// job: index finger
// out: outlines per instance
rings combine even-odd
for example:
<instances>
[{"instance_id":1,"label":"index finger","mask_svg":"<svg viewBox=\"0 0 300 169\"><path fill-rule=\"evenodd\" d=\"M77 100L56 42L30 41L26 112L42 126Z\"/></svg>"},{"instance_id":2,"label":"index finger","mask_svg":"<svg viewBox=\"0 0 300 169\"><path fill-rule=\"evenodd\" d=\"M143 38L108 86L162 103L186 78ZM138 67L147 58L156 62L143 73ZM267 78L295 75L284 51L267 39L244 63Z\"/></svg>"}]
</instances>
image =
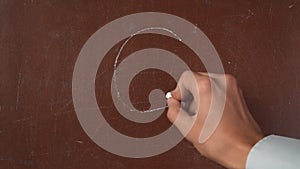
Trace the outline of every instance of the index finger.
<instances>
[{"instance_id":1,"label":"index finger","mask_svg":"<svg viewBox=\"0 0 300 169\"><path fill-rule=\"evenodd\" d=\"M195 72L189 71L185 71L181 76L176 87L171 93L172 97L177 100L180 101L186 99L190 94L193 95L194 98L198 96L199 92L197 82L203 78L208 78Z\"/></svg>"}]
</instances>

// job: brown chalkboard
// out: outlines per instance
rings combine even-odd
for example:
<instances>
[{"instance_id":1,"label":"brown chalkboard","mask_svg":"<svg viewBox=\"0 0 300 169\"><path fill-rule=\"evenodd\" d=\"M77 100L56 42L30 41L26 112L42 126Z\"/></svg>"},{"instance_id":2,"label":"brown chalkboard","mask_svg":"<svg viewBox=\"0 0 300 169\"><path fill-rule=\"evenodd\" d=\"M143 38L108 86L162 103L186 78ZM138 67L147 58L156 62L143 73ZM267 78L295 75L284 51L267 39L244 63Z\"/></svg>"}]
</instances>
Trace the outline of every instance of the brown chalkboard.
<instances>
[{"instance_id":1,"label":"brown chalkboard","mask_svg":"<svg viewBox=\"0 0 300 169\"><path fill-rule=\"evenodd\" d=\"M75 63L83 46L92 34L109 22L126 15L142 12L161 12L171 14L185 19L203 31L210 40L218 52L226 73L230 73L236 76L250 110L265 134L271 133L300 138L300 101L300 3L293 0L281 1L239 0L235 1L207 0L192 1L168 0L135 1L99 0L1 0L0 5L0 163L0 168L65 169L69 168L76 169L123 169L127 168L138 169L162 168L193 169L207 168L211 169L224 168L200 155L191 144L184 140L167 152L156 156L145 158L129 158L118 156L106 151L93 142L83 130L76 115L72 98L72 80ZM105 118L115 130L133 137L148 137L161 133L171 125L164 114L153 122L142 124L129 121L119 114L112 102L111 87L115 59L122 44L127 39L120 39L119 43L115 44L105 56L98 69L95 84L97 102ZM120 54L120 61L135 51L147 48L159 48L173 52L195 71L206 71L205 67L194 52L185 44L166 36L151 34L134 36ZM151 90L158 88L166 92L172 90L176 85L176 81L165 72L154 69L148 69L139 73L131 83L129 92L132 103L137 109L146 110L150 107L148 96Z\"/></svg>"}]
</instances>

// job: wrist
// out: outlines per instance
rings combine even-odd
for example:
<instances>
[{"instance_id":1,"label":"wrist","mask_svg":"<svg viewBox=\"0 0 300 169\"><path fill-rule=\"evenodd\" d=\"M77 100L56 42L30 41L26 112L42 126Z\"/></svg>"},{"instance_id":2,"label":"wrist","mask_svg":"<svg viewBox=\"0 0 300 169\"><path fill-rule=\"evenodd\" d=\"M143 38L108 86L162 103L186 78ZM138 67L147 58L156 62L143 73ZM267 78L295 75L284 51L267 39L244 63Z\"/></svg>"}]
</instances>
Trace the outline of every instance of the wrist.
<instances>
[{"instance_id":1,"label":"wrist","mask_svg":"<svg viewBox=\"0 0 300 169\"><path fill-rule=\"evenodd\" d=\"M220 162L221 164L229 169L245 169L247 157L249 153L253 146L244 144L245 145L240 144L234 145L234 147L233 148L232 146L230 151L229 149L225 156L220 159L221 160Z\"/></svg>"},{"instance_id":2,"label":"wrist","mask_svg":"<svg viewBox=\"0 0 300 169\"><path fill-rule=\"evenodd\" d=\"M259 142L263 137L263 135L258 135L250 142L241 142L236 144L235 148L236 149L229 154L229 156L230 160L228 160L229 164L228 163L228 168L233 169L244 169L246 168L246 164L248 156L251 150L257 142Z\"/></svg>"},{"instance_id":3,"label":"wrist","mask_svg":"<svg viewBox=\"0 0 300 169\"><path fill-rule=\"evenodd\" d=\"M229 169L245 169L246 167L247 158L250 152L250 151L257 142L263 138L263 136L259 136L261 137L258 137L250 143L248 142L243 142L235 143L227 149L227 153L223 155L224 156L219 159L219 163L228 168Z\"/></svg>"}]
</instances>

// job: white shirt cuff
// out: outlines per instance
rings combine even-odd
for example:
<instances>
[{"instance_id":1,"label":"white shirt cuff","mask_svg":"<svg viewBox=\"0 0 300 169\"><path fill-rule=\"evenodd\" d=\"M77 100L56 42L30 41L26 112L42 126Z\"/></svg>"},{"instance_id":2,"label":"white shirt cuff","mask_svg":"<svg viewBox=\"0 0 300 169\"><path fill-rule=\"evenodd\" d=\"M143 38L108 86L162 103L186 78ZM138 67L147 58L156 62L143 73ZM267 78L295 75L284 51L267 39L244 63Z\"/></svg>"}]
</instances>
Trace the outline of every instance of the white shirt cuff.
<instances>
[{"instance_id":1,"label":"white shirt cuff","mask_svg":"<svg viewBox=\"0 0 300 169\"><path fill-rule=\"evenodd\" d=\"M266 137L261 140L256 144L253 147L249 152L246 164L246 169L300 169L300 140L280 136L272 135L271 135Z\"/></svg>"}]
</instances>

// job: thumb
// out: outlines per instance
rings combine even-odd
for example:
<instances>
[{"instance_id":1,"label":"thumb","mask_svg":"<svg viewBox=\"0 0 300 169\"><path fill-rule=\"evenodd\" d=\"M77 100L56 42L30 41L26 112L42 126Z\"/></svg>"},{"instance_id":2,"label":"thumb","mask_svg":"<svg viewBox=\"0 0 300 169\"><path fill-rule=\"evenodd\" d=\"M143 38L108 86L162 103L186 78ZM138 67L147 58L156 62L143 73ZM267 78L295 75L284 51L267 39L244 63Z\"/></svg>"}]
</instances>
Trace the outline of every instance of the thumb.
<instances>
[{"instance_id":1,"label":"thumb","mask_svg":"<svg viewBox=\"0 0 300 169\"><path fill-rule=\"evenodd\" d=\"M168 107L167 116L171 123L173 123L178 129L185 138L186 136L188 140L189 135L189 133L192 128L193 124L195 120L195 117L190 116L185 110L181 108L181 103L177 100L173 98L169 98L167 101Z\"/></svg>"}]
</instances>

